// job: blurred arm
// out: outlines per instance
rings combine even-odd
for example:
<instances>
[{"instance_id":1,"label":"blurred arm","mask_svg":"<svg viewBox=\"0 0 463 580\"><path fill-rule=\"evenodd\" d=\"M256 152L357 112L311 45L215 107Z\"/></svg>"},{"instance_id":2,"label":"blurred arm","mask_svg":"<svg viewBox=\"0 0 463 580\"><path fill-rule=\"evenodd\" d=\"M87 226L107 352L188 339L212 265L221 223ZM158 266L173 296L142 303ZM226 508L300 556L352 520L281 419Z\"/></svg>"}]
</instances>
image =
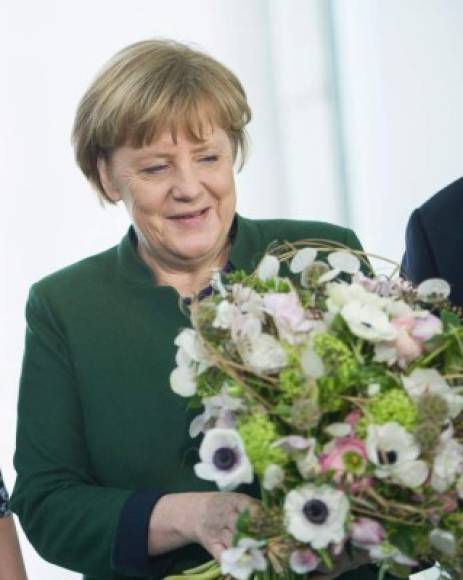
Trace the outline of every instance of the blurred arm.
<instances>
[{"instance_id":1,"label":"blurred arm","mask_svg":"<svg viewBox=\"0 0 463 580\"><path fill-rule=\"evenodd\" d=\"M0 519L0 580L26 580L26 574L14 523L13 517L7 516Z\"/></svg>"}]
</instances>

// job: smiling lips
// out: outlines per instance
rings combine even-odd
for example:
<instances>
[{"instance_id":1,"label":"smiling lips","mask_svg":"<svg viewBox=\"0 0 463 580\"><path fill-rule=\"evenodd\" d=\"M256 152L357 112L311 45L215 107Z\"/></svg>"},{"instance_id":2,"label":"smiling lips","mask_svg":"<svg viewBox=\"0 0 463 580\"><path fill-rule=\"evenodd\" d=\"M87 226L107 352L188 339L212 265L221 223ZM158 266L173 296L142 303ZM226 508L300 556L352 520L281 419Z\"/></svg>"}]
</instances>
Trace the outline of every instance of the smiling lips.
<instances>
[{"instance_id":1,"label":"smiling lips","mask_svg":"<svg viewBox=\"0 0 463 580\"><path fill-rule=\"evenodd\" d=\"M179 214L174 216L170 216L167 218L178 223L188 225L194 225L198 224L203 221L209 212L209 208L205 208L194 212Z\"/></svg>"}]
</instances>

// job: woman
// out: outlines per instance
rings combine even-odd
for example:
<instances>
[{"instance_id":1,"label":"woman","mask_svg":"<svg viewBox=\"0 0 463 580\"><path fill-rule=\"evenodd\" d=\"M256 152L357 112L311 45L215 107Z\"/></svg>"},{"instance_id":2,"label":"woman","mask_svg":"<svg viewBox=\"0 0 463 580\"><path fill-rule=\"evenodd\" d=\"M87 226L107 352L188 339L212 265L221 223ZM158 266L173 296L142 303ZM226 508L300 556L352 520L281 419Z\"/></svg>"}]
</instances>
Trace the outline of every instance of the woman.
<instances>
[{"instance_id":1,"label":"woman","mask_svg":"<svg viewBox=\"0 0 463 580\"><path fill-rule=\"evenodd\" d=\"M91 85L78 107L73 133L77 163L103 199L110 203L123 202L133 225L118 246L51 275L32 286L27 307L27 337L21 384L16 462L18 477L12 500L26 533L41 555L56 564L84 573L88 579L157 578L202 562L230 545L236 514L250 503L256 489L244 486L239 493L218 494L210 483L197 479L193 472L198 443L190 440L187 429L191 416L184 399L173 394L168 385L175 355L174 337L190 322L179 304L179 297L188 297L207 286L212 268L253 269L271 241L313 237L333 239L359 249L359 242L352 231L324 223L275 220L253 222L235 214L234 163L246 153L245 127L252 116L242 86L231 72L211 57L177 43L153 40L134 44L116 55Z\"/></svg>"},{"instance_id":2,"label":"woman","mask_svg":"<svg viewBox=\"0 0 463 580\"><path fill-rule=\"evenodd\" d=\"M7 491L4 484L1 472L0 473L0 580L26 580L26 574L14 523L11 512L9 508L9 499Z\"/></svg>"}]
</instances>

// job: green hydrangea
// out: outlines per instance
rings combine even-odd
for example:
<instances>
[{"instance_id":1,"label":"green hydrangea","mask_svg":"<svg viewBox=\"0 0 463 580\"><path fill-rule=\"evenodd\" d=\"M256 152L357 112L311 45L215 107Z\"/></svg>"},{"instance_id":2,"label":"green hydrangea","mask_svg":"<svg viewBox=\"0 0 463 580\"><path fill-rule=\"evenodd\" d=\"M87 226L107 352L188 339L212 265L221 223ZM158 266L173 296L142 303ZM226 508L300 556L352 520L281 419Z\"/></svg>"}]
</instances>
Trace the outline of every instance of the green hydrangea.
<instances>
[{"instance_id":1,"label":"green hydrangea","mask_svg":"<svg viewBox=\"0 0 463 580\"><path fill-rule=\"evenodd\" d=\"M287 355L287 366L279 373L279 384L281 401L285 404L290 404L296 399L301 397L306 386L307 380L301 369L300 362L300 353L294 346L283 343L283 346Z\"/></svg>"},{"instance_id":2,"label":"green hydrangea","mask_svg":"<svg viewBox=\"0 0 463 580\"><path fill-rule=\"evenodd\" d=\"M336 337L328 334L318 334L314 340L314 349L316 353L323 361L327 374L317 380L319 387L320 407L326 411L338 411L343 407L343 402L338 396L345 392L355 384L358 369L355 357L346 344Z\"/></svg>"},{"instance_id":3,"label":"green hydrangea","mask_svg":"<svg viewBox=\"0 0 463 580\"><path fill-rule=\"evenodd\" d=\"M275 425L267 415L258 412L242 419L238 426L238 431L243 441L246 452L257 474L262 477L267 466L271 463L283 465L287 462L287 456L280 448L271 447L271 444L279 438L279 435Z\"/></svg>"},{"instance_id":4,"label":"green hydrangea","mask_svg":"<svg viewBox=\"0 0 463 580\"><path fill-rule=\"evenodd\" d=\"M393 389L383 394L373 397L366 405L364 409L365 414L365 418L360 421L357 427L357 432L365 432L367 424L384 424L390 422L397 422L409 431L413 431L417 423L417 413L415 405L408 395L403 391L399 389Z\"/></svg>"},{"instance_id":5,"label":"green hydrangea","mask_svg":"<svg viewBox=\"0 0 463 580\"><path fill-rule=\"evenodd\" d=\"M314 340L314 349L316 353L323 361L325 368L329 374L334 374L338 380L346 384L351 382L353 374L356 372L357 368L355 357L346 344L336 337L329 334L318 334Z\"/></svg>"}]
</instances>

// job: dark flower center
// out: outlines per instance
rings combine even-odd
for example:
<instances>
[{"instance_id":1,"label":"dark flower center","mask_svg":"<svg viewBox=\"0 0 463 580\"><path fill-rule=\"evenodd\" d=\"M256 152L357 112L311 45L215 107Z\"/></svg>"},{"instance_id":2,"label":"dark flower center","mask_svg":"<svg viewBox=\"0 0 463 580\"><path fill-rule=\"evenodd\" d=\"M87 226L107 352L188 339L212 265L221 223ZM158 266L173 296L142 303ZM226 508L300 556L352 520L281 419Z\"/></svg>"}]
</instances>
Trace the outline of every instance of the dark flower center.
<instances>
[{"instance_id":1,"label":"dark flower center","mask_svg":"<svg viewBox=\"0 0 463 580\"><path fill-rule=\"evenodd\" d=\"M227 447L223 447L218 449L214 452L213 459L213 463L217 469L222 470L229 470L234 467L237 462L237 457L235 452L231 448Z\"/></svg>"},{"instance_id":2,"label":"dark flower center","mask_svg":"<svg viewBox=\"0 0 463 580\"><path fill-rule=\"evenodd\" d=\"M389 465L394 464L397 462L398 456L397 452L393 450L388 451L378 450L378 459L380 464L383 465Z\"/></svg>"},{"instance_id":3,"label":"dark flower center","mask_svg":"<svg viewBox=\"0 0 463 580\"><path fill-rule=\"evenodd\" d=\"M306 502L303 508L303 512L305 516L311 523L320 525L325 523L328 517L329 513L328 507L323 501L316 499Z\"/></svg>"}]
</instances>

